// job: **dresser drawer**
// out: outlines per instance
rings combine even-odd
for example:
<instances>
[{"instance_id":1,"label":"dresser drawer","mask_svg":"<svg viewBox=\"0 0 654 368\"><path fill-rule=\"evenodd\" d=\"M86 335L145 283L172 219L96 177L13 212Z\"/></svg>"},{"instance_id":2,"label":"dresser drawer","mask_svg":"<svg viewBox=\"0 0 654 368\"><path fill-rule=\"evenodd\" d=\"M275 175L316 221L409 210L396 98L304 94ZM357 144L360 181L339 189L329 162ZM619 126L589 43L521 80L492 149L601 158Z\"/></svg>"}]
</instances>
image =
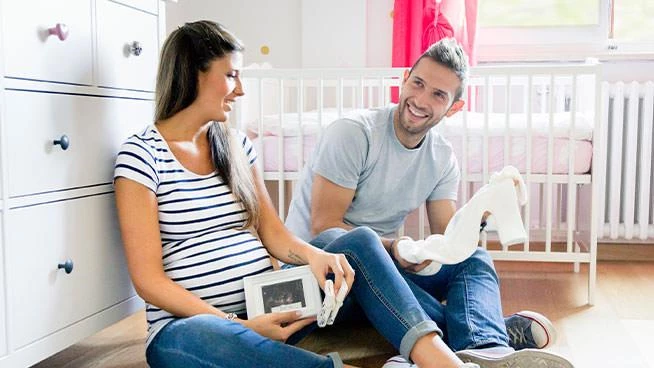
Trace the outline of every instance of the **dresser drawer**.
<instances>
[{"instance_id":1,"label":"dresser drawer","mask_svg":"<svg viewBox=\"0 0 654 368\"><path fill-rule=\"evenodd\" d=\"M135 294L129 278L116 219L113 193L12 210L7 215L7 241L6 245L9 312L11 344L13 349L17 349L130 297ZM64 264L68 260L72 261L72 271L67 274L65 268L58 269L58 264Z\"/></svg>"},{"instance_id":2,"label":"dresser drawer","mask_svg":"<svg viewBox=\"0 0 654 368\"><path fill-rule=\"evenodd\" d=\"M5 75L12 77L88 85L92 85L92 43L91 0L20 0L20 1L3 1L2 17L3 27L2 32L5 60ZM49 35L49 28L54 34Z\"/></svg>"},{"instance_id":3,"label":"dresser drawer","mask_svg":"<svg viewBox=\"0 0 654 368\"><path fill-rule=\"evenodd\" d=\"M146 91L154 91L159 46L157 16L106 0L97 0L98 63L98 72L97 81L99 86L106 87Z\"/></svg>"},{"instance_id":4,"label":"dresser drawer","mask_svg":"<svg viewBox=\"0 0 654 368\"><path fill-rule=\"evenodd\" d=\"M134 133L152 121L152 101L94 97L17 91L5 91L6 109L5 117L10 124L6 124L6 134L8 178L8 192L10 197L112 182L115 156L120 146L130 134ZM62 148L68 143L67 150ZM54 141L61 142L55 146Z\"/></svg>"}]
</instances>

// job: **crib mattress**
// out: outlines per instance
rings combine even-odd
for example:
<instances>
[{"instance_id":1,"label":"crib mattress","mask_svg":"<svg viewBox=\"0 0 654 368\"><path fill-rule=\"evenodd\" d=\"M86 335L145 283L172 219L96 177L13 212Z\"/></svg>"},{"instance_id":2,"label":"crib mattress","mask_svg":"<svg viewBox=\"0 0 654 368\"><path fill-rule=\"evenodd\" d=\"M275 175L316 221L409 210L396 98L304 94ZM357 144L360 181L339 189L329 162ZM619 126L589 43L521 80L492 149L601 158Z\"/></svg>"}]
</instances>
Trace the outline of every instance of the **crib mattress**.
<instances>
[{"instance_id":1,"label":"crib mattress","mask_svg":"<svg viewBox=\"0 0 654 368\"><path fill-rule=\"evenodd\" d=\"M438 124L434 129L449 140L462 169L465 164L466 173L482 173L483 169L484 136L488 136L488 172L498 171L508 164L515 166L523 173L527 172L527 154L530 150L531 165L530 172L534 174L548 174L548 148L551 138L553 151L552 174L567 174L570 154L573 154L573 173L580 174L589 172L591 166L592 150L592 122L585 114L575 113L574 130L570 113L542 114L532 114L528 119L526 114L510 114L509 119L509 130L506 126L506 114L487 114L472 112L467 112L465 117L460 113ZM334 110L325 110L320 120L315 112L302 113L302 128L298 123L298 114L285 114L283 128L280 128L279 119L275 114L264 118L263 134L259 134L260 127L255 123L248 125L248 134L255 143L261 144L260 138L263 142L263 149L257 144L265 172L297 172L309 158L318 140L322 126L338 118ZM467 142L467 156L465 162L463 157L464 125ZM281 140L283 150L278 150ZM302 140L302 152L298 149ZM283 160L283 168L278 164ZM507 148L505 161L505 143Z\"/></svg>"}]
</instances>

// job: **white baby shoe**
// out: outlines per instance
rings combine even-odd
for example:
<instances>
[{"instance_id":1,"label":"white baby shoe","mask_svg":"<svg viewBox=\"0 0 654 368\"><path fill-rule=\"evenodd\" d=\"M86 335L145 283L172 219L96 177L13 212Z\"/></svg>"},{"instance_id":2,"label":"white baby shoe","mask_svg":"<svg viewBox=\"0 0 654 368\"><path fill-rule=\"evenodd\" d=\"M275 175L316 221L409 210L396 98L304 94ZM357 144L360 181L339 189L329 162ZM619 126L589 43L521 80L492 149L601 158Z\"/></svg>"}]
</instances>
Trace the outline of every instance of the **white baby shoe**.
<instances>
[{"instance_id":1,"label":"white baby shoe","mask_svg":"<svg viewBox=\"0 0 654 368\"><path fill-rule=\"evenodd\" d=\"M496 226L500 242L504 245L518 244L526 241L526 234L520 213L519 205L523 205L527 202L526 186L516 167L507 166L500 172L492 175L489 183L480 188L470 200L458 210L448 224L444 234L433 234L423 240L401 239L397 245L399 255L408 262L418 264L428 260L433 261L430 265L417 273L421 275L432 275L439 271L442 264L457 264L471 256L477 248L479 241L479 225L485 212L490 212Z\"/></svg>"},{"instance_id":2,"label":"white baby shoe","mask_svg":"<svg viewBox=\"0 0 654 368\"><path fill-rule=\"evenodd\" d=\"M333 281L329 279L325 281L324 290L325 296L321 310L317 318L317 325L320 327L324 327L328 325L332 325L334 322L338 312L342 306L348 291L348 287L346 283L342 283L340 288L337 294L335 294Z\"/></svg>"}]
</instances>

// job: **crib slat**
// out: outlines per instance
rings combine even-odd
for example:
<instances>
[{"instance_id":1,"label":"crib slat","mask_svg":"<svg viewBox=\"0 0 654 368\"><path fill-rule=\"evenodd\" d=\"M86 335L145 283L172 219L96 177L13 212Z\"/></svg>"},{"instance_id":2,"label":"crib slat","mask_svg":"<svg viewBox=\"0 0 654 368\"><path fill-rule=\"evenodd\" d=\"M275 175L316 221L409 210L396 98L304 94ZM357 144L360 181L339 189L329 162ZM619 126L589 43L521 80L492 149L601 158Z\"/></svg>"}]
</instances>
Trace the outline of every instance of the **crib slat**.
<instances>
[{"instance_id":1,"label":"crib slat","mask_svg":"<svg viewBox=\"0 0 654 368\"><path fill-rule=\"evenodd\" d=\"M377 92L377 97L379 100L379 106L382 106L384 103L384 77L379 77L378 82L379 80L379 89Z\"/></svg>"},{"instance_id":2,"label":"crib slat","mask_svg":"<svg viewBox=\"0 0 654 368\"><path fill-rule=\"evenodd\" d=\"M337 85L337 92L336 96L337 100L336 99L337 107L337 115L340 119L343 115L343 100L344 96L343 89L343 78L338 78Z\"/></svg>"},{"instance_id":3,"label":"crib slat","mask_svg":"<svg viewBox=\"0 0 654 368\"><path fill-rule=\"evenodd\" d=\"M546 185L546 236L545 243L546 252L551 252L552 234L552 224L553 216L552 218L553 206L552 202L553 198L553 185L552 181L554 156L554 114L555 92L555 78L554 74L550 74L549 89L549 126L547 156L547 173L548 179Z\"/></svg>"},{"instance_id":4,"label":"crib slat","mask_svg":"<svg viewBox=\"0 0 654 368\"><path fill-rule=\"evenodd\" d=\"M298 139L297 150L298 148L297 157L297 171L299 175L303 166L304 160L304 121L303 117L304 107L304 79L300 78L297 85L297 97L298 119Z\"/></svg>"},{"instance_id":5,"label":"crib slat","mask_svg":"<svg viewBox=\"0 0 654 368\"><path fill-rule=\"evenodd\" d=\"M257 141L257 147L259 159L258 160L261 166L263 172L265 172L265 162L266 156L264 148L264 116L263 100L264 92L264 79L258 79L258 112Z\"/></svg>"},{"instance_id":6,"label":"crib slat","mask_svg":"<svg viewBox=\"0 0 654 368\"><path fill-rule=\"evenodd\" d=\"M574 244L576 244L574 237L574 232L577 227L577 205L578 197L577 193L579 186L575 185L568 185L567 212L567 228L568 232L567 237L567 252L570 253Z\"/></svg>"},{"instance_id":7,"label":"crib slat","mask_svg":"<svg viewBox=\"0 0 654 368\"><path fill-rule=\"evenodd\" d=\"M280 219L285 219L285 206L284 173L284 124L285 120L284 101L285 103L284 94L284 81L281 77L279 80L279 112L280 132L277 138L278 170L278 193L279 203L278 212Z\"/></svg>"},{"instance_id":8,"label":"crib slat","mask_svg":"<svg viewBox=\"0 0 654 368\"><path fill-rule=\"evenodd\" d=\"M610 129L611 135L611 139L609 155L611 163L607 179L609 183L609 210L610 238L617 239L619 235L620 212L621 182L620 178L622 175L622 147L623 125L615 122L623 122L624 104L624 83L618 82L615 86L613 102L613 110L612 123Z\"/></svg>"},{"instance_id":9,"label":"crib slat","mask_svg":"<svg viewBox=\"0 0 654 368\"><path fill-rule=\"evenodd\" d=\"M357 100L356 108L360 109L365 107L364 90L365 83L364 82L364 78L365 77L361 76L358 81L358 86L356 96L358 97Z\"/></svg>"},{"instance_id":10,"label":"crib slat","mask_svg":"<svg viewBox=\"0 0 654 368\"><path fill-rule=\"evenodd\" d=\"M319 128L319 135L321 136L325 128L325 125L323 120L324 106L324 79L320 77L318 85L318 90L316 96L317 100L317 104Z\"/></svg>"},{"instance_id":11,"label":"crib slat","mask_svg":"<svg viewBox=\"0 0 654 368\"><path fill-rule=\"evenodd\" d=\"M639 92L639 84L633 81L628 88L629 99L627 120L625 126L625 135L628 142L633 142L632 144L628 144L624 147L625 151L625 166L622 172L625 173L624 178L624 188L623 211L622 215L625 226L625 232L624 237L627 239L632 239L634 231L634 222L635 200L636 187L635 174L638 168L636 166L637 153L638 114Z\"/></svg>"},{"instance_id":12,"label":"crib slat","mask_svg":"<svg viewBox=\"0 0 654 368\"><path fill-rule=\"evenodd\" d=\"M367 98L367 106L365 106L369 108L372 107L374 102L373 97L373 89L374 91L372 80L370 80L366 88Z\"/></svg>"},{"instance_id":13,"label":"crib slat","mask_svg":"<svg viewBox=\"0 0 654 368\"><path fill-rule=\"evenodd\" d=\"M553 188L555 193L554 198L555 196L555 200L553 203L553 230L560 231L562 228L562 211L561 207L564 205L563 200L563 195L564 185L554 184Z\"/></svg>"},{"instance_id":14,"label":"crib slat","mask_svg":"<svg viewBox=\"0 0 654 368\"><path fill-rule=\"evenodd\" d=\"M510 164L511 150L510 139L514 139L510 135L510 124L511 102L511 77L509 74L506 78L505 106L505 124L504 145L503 154L504 152L503 165L505 166Z\"/></svg>"},{"instance_id":15,"label":"crib slat","mask_svg":"<svg viewBox=\"0 0 654 368\"><path fill-rule=\"evenodd\" d=\"M511 164L510 160L511 154L511 146L510 142L513 138L510 133L510 125L511 103L511 75L507 75L505 79L505 100L504 115L505 119L504 123L503 152L503 167ZM503 246L503 250L508 250L508 244L507 246Z\"/></svg>"},{"instance_id":16,"label":"crib slat","mask_svg":"<svg viewBox=\"0 0 654 368\"><path fill-rule=\"evenodd\" d=\"M488 182L489 176L489 133L490 115L492 96L492 89L490 83L489 76L484 77L484 91L485 95L484 110L484 124L482 150L482 165L483 181L482 185Z\"/></svg>"},{"instance_id":17,"label":"crib slat","mask_svg":"<svg viewBox=\"0 0 654 368\"><path fill-rule=\"evenodd\" d=\"M527 121L526 138L526 172L525 177L527 190L531 191L533 186L531 185L532 181L532 123L533 103L534 83L532 74L527 76L527 91L525 100L526 106ZM532 216L531 201L529 200L525 207L525 226L527 230L527 241L524 247L524 252L526 253L530 251L530 243L531 221Z\"/></svg>"},{"instance_id":18,"label":"crib slat","mask_svg":"<svg viewBox=\"0 0 654 368\"><path fill-rule=\"evenodd\" d=\"M639 203L639 239L646 240L649 236L648 226L649 227L650 206L654 204L654 196L650 193L652 176L652 142L654 111L654 83L650 81L645 83L645 88L643 98L643 103L642 134L640 134L640 142L641 152L640 162Z\"/></svg>"},{"instance_id":19,"label":"crib slat","mask_svg":"<svg viewBox=\"0 0 654 368\"><path fill-rule=\"evenodd\" d=\"M577 75L573 75L570 98L570 127L568 133L568 173L566 218L567 228L567 251L569 254L572 250L573 241L573 232L576 227L576 218L575 214L576 206L576 197L577 185L573 180L575 169L575 150L576 141L574 138L574 133L576 129L577 97Z\"/></svg>"}]
</instances>

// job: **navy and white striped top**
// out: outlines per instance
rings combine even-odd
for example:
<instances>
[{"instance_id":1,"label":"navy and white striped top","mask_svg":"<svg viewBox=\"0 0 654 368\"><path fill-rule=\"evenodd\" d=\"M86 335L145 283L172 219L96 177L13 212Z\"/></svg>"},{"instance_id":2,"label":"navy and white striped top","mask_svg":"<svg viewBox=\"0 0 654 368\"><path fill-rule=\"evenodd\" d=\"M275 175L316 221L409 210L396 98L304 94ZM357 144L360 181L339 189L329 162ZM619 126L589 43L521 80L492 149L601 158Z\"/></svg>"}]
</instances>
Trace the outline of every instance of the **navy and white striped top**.
<instances>
[{"instance_id":1,"label":"navy and white striped top","mask_svg":"<svg viewBox=\"0 0 654 368\"><path fill-rule=\"evenodd\" d=\"M272 271L272 266L269 254L257 237L250 230L237 230L247 220L247 213L218 174L198 175L184 168L174 156L163 138L154 125L150 125L142 133L131 136L122 146L116 161L114 179L122 177L141 183L157 195L161 239L163 248L163 264L166 276L212 305L225 312L241 313L246 311L242 277ZM161 328L176 317L153 305L147 304L146 309L149 332L146 346ZM241 132L233 131L243 146L251 166L256 158L256 153L250 140Z\"/></svg>"}]
</instances>

